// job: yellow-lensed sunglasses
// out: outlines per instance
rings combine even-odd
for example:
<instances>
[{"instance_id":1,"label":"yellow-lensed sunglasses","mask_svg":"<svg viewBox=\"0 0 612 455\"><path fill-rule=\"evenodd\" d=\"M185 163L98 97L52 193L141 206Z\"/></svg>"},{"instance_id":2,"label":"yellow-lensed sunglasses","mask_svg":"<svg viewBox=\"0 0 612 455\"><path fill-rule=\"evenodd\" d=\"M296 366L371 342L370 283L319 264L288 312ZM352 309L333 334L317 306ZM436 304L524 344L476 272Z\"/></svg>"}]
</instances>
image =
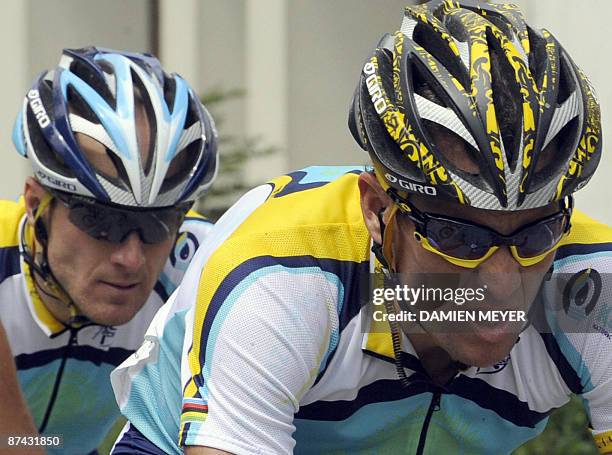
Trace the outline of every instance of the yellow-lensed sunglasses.
<instances>
[{"instance_id":1,"label":"yellow-lensed sunglasses","mask_svg":"<svg viewBox=\"0 0 612 455\"><path fill-rule=\"evenodd\" d=\"M565 199L559 212L532 222L507 235L502 234L488 227L466 220L440 215L422 212L407 200L399 197L393 198L400 212L406 215L415 225L415 237L423 248L442 257L452 264L466 268L475 268L491 257L500 247L507 246L515 260L523 267L532 266L540 262L559 247L563 238L570 234L573 200L571 196Z\"/></svg>"}]
</instances>

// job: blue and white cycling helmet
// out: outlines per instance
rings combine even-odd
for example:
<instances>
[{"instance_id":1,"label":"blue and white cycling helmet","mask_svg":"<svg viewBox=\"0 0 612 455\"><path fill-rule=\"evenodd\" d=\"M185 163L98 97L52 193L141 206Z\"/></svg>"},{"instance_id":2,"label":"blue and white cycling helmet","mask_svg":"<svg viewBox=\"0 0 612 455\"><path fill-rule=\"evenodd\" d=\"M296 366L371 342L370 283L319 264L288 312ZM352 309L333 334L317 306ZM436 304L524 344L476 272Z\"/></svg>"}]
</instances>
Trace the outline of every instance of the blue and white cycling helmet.
<instances>
[{"instance_id":1,"label":"blue and white cycling helmet","mask_svg":"<svg viewBox=\"0 0 612 455\"><path fill-rule=\"evenodd\" d=\"M102 203L138 208L166 207L192 201L209 188L218 171L217 136L213 120L191 87L178 74L166 74L156 58L148 54L133 53L93 47L78 49L65 49L57 68L38 75L27 95L13 131L13 141L18 151L30 160L36 178L47 188L94 199ZM103 145L115 171L110 175L93 166L76 139L77 132L87 136ZM149 150L144 161L139 150L137 127L137 106L142 106L149 125Z\"/></svg>"}]
</instances>

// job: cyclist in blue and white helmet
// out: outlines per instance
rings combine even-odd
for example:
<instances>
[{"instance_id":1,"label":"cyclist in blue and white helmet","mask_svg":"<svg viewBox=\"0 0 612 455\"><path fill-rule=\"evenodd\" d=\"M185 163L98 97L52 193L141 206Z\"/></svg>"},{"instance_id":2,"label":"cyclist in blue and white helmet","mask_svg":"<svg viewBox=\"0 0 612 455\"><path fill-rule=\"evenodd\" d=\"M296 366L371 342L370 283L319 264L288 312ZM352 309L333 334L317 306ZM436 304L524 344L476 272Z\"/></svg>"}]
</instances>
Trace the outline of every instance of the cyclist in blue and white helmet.
<instances>
[{"instance_id":1,"label":"cyclist in blue and white helmet","mask_svg":"<svg viewBox=\"0 0 612 455\"><path fill-rule=\"evenodd\" d=\"M57 68L39 75L28 92L14 128L13 139L18 151L31 162L34 176L26 181L24 195L29 224L33 226L36 242L30 247L22 241L22 254L34 272L37 285L58 314L69 312L68 321L89 320L110 325L127 322L146 300L169 253L183 219L195 199L209 188L217 172L217 136L213 120L191 87L178 74L167 74L152 55L89 47L64 51ZM103 264L112 250L136 242L144 254L129 273L120 273L109 268L96 274L92 264ZM78 251L77 238L64 235L71 229L58 229L67 220L83 234L87 243ZM91 254L91 242L101 250L99 255ZM93 263L82 264L91 257Z\"/></svg>"},{"instance_id":2,"label":"cyclist in blue and white helmet","mask_svg":"<svg viewBox=\"0 0 612 455\"><path fill-rule=\"evenodd\" d=\"M0 329L5 328L11 353L0 352L0 359L11 355L15 362L19 385L38 434L63 436L62 447L47 447L48 453L95 453L120 414L114 400L109 379L109 372L138 348L155 313L178 286L196 250L210 232L212 224L189 208L211 186L217 171L217 136L213 120L192 88L179 75L166 73L154 56L91 47L64 51L57 67L38 76L27 93L15 125L13 139L18 151L31 162L34 175L26 178L23 196L18 202L0 200ZM0 396L0 409L24 408L18 393Z\"/></svg>"},{"instance_id":3,"label":"cyclist in blue and white helmet","mask_svg":"<svg viewBox=\"0 0 612 455\"><path fill-rule=\"evenodd\" d=\"M14 131L14 141L21 154L30 158L35 174L44 186L67 192L93 198L101 202L136 207L163 207L193 200L211 184L216 171L216 135L212 119L188 84L179 75L169 75L163 71L157 59L147 54L123 53L99 48L85 48L76 50L65 50L58 67L39 76L28 93ZM83 152L77 139L78 134L86 135L104 146L118 174L112 177L97 169ZM148 160L144 161L138 150L138 103L142 108L150 131ZM171 172L172 166L181 167L177 172Z\"/></svg>"}]
</instances>

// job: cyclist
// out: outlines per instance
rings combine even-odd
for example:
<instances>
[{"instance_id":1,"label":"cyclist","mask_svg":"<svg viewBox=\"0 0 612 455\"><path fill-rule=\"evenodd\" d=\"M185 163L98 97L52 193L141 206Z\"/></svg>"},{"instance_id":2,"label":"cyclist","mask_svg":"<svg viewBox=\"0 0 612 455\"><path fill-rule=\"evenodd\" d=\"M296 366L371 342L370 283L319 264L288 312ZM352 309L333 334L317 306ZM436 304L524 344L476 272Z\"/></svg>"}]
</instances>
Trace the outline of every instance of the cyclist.
<instances>
[{"instance_id":1,"label":"cyclist","mask_svg":"<svg viewBox=\"0 0 612 455\"><path fill-rule=\"evenodd\" d=\"M39 74L26 96L12 136L18 152L29 159L34 175L26 178L23 196L18 202L3 201L0 213L0 315L15 361L21 388L40 434L61 435L64 445L48 450L60 453L94 453L119 415L109 380L109 373L138 347L152 318L180 281L193 253L211 228L211 224L190 209L195 199L209 187L217 172L217 137L213 121L190 86L179 75L166 73L152 55L90 47L64 50L57 68Z\"/></svg>"},{"instance_id":2,"label":"cyclist","mask_svg":"<svg viewBox=\"0 0 612 455\"><path fill-rule=\"evenodd\" d=\"M407 8L400 32L385 36L363 68L348 119L352 134L373 160L373 169L312 167L276 179L249 192L220 220L189 268L169 307L157 316L141 349L111 375L118 402L130 423L115 446L115 453L181 453L193 454L318 453L508 453L543 431L550 413L577 394L583 398L596 443L604 453L612 435L612 347L607 323L597 320L599 329L565 332L548 315L558 277L567 274L600 283L601 299L593 299L592 314L605 320L609 311L609 287L603 280L612 255L610 229L572 209L572 193L586 184L598 165L601 149L600 109L589 82L550 32L529 27L515 6L469 0L434 0ZM377 327L363 290L372 272L413 277L446 272L486 289L487 303L500 310L543 311L551 327L480 323L468 331L437 330L430 322L391 321ZM568 292L567 314L579 312L588 296L581 286ZM401 315L400 308L391 300L386 315ZM182 355L181 371L165 368ZM183 398L179 423L179 393Z\"/></svg>"}]
</instances>

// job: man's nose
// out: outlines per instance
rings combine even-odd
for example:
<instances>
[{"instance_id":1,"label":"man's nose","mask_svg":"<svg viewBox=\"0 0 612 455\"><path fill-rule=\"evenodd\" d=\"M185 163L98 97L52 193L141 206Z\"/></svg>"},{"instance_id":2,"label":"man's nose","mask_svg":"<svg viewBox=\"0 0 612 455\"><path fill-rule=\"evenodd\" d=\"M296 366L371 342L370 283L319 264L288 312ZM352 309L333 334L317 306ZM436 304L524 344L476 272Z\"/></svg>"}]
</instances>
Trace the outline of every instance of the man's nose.
<instances>
[{"instance_id":1,"label":"man's nose","mask_svg":"<svg viewBox=\"0 0 612 455\"><path fill-rule=\"evenodd\" d=\"M119 244L115 248L111 256L111 262L121 266L130 271L137 271L145 264L146 260L144 249L144 245L137 232L132 232Z\"/></svg>"},{"instance_id":2,"label":"man's nose","mask_svg":"<svg viewBox=\"0 0 612 455\"><path fill-rule=\"evenodd\" d=\"M502 302L506 299L511 298L522 287L521 270L521 266L512 255L508 247L500 247L490 258L480 265L477 272L480 284L482 286L486 285L488 295L493 301Z\"/></svg>"}]
</instances>

